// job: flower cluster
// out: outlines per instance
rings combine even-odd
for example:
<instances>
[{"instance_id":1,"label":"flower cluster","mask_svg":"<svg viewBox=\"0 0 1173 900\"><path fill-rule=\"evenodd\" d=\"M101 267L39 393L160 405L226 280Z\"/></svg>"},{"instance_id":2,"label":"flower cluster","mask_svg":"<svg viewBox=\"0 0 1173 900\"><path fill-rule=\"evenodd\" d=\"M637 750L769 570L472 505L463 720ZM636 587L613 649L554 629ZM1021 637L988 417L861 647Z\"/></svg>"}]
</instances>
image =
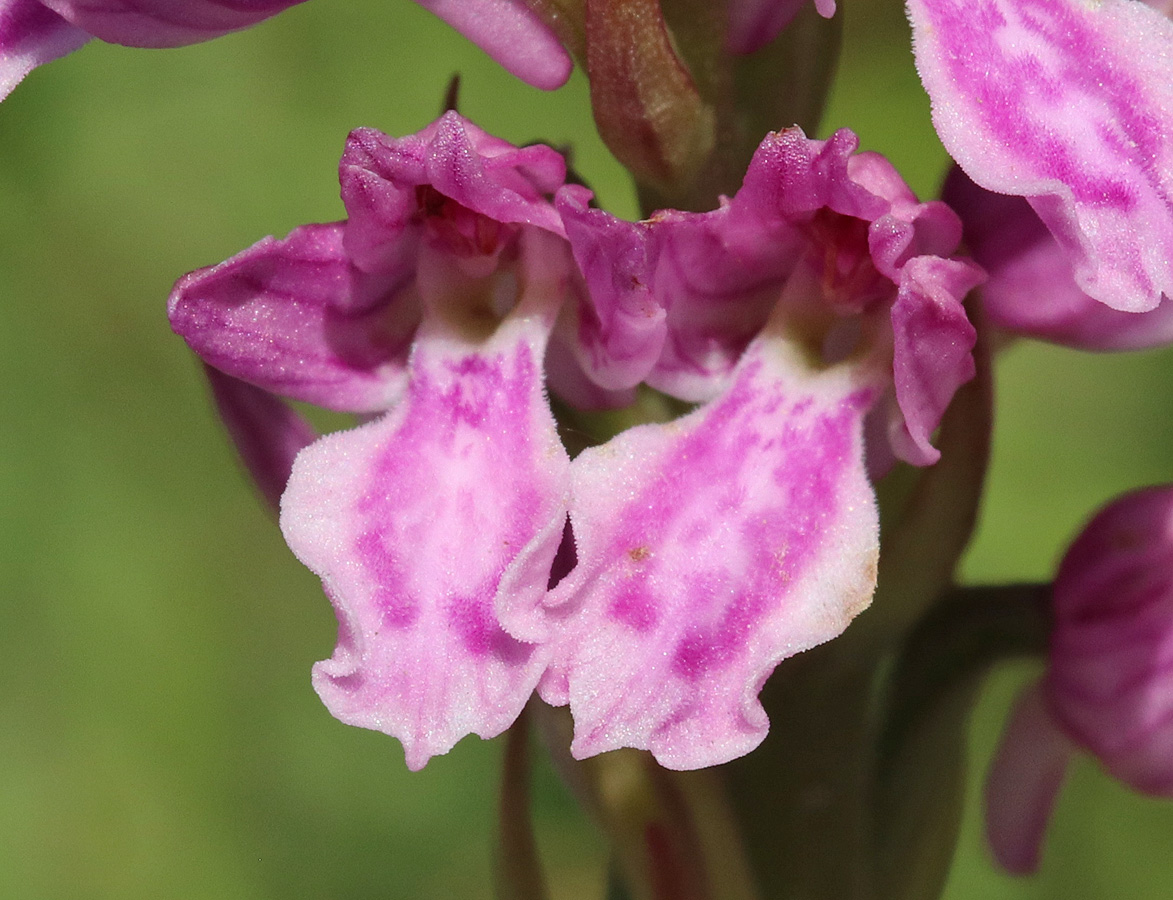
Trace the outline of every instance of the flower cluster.
<instances>
[{"instance_id":1,"label":"flower cluster","mask_svg":"<svg viewBox=\"0 0 1173 900\"><path fill-rule=\"evenodd\" d=\"M531 85L556 88L581 64L600 136L636 181L647 218L629 223L602 211L551 147L509 145L451 111L415 135L396 139L367 128L350 134L339 169L346 221L303 226L180 279L169 301L171 325L204 361L222 416L297 557L319 576L340 622L336 651L313 669L315 689L338 719L398 737L414 770L470 733L489 738L509 729L533 695L571 712L575 758L625 747L646 749L667 769L698 769L745 755L763 740L769 723L758 692L779 662L838 636L870 602L877 582L880 519L872 483L899 463L929 467L941 457L933 437L959 387L974 376L976 332L962 303L973 288L993 328L1098 351L1152 347L1173 341L1173 23L1157 0L906 0L916 61L942 142L956 162L938 201L920 202L884 157L863 151L847 129L817 141L795 126L760 134L820 109L830 69L835 1L729 0L710 9L689 0L418 0ZM1049 669L1016 710L989 784L988 827L997 858L1012 871L1031 870L1073 746L1087 748L1117 777L1145 792L1171 795L1170 489L1129 494L1097 517L1067 554L1053 586ZM921 480L898 518L898 545L931 544L926 578L894 567L899 610L848 680L861 697L843 734L896 735L900 674L922 623L962 590L950 582L979 503L990 421L982 410L963 424L973 459ZM96 38L133 46L179 46L252 26L301 0L0 0L0 100L31 70ZM867 747L865 803L895 807L883 772L900 771L902 747ZM320 437L287 400L357 415L357 427ZM866 850L897 845L915 812L877 825ZM585 412L625 410L626 430L591 434ZM763 73L784 74L788 84L758 83ZM795 84L818 96L783 99Z\"/></svg>"},{"instance_id":2,"label":"flower cluster","mask_svg":"<svg viewBox=\"0 0 1173 900\"><path fill-rule=\"evenodd\" d=\"M765 138L739 192L711 213L664 212L632 225L591 207L589 191L566 182L563 158L545 146L514 148L450 112L419 134L396 140L367 129L352 133L339 168L347 222L300 227L283 240L266 239L226 262L181 278L170 304L172 325L210 366L267 392L371 417L365 425L324 437L299 454L281 502L283 532L296 554L321 577L341 621L336 655L315 668L315 686L338 718L398 736L414 769L470 733L493 737L511 724L535 689L550 703L571 705L578 757L625 745L646 748L670 768L696 768L740 756L761 742L768 723L755 694L779 660L836 636L869 601L876 580L877 516L864 462L864 420L874 420L868 456L932 462L930 436L955 388L972 374L973 332L960 301L981 278L973 264L951 258L961 225L942 203L919 204L884 159L857 149L849 131L815 142L796 129ZM673 422L636 426L569 459L545 393L579 409L631 403L641 383L699 407Z\"/></svg>"}]
</instances>

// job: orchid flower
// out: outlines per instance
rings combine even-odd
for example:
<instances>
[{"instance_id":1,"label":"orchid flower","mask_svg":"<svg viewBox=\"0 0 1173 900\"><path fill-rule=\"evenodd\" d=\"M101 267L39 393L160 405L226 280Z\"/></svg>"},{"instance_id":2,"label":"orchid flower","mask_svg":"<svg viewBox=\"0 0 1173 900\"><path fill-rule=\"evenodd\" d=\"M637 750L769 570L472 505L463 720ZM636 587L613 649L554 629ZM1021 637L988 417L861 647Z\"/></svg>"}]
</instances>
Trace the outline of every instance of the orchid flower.
<instances>
[{"instance_id":1,"label":"orchid flower","mask_svg":"<svg viewBox=\"0 0 1173 900\"><path fill-rule=\"evenodd\" d=\"M1132 0L908 0L918 70L933 103L933 122L946 148L973 182L988 191L1025 198L1066 259L1077 292L1118 311L1153 311L1173 287L1173 23L1161 11ZM1057 302L1089 308L1085 300L1071 299ZM1040 248L1037 263L1049 252Z\"/></svg>"},{"instance_id":2,"label":"orchid flower","mask_svg":"<svg viewBox=\"0 0 1173 900\"><path fill-rule=\"evenodd\" d=\"M1053 627L1048 669L1040 682L1024 690L1004 734L987 782L987 834L997 861L1011 873L1024 874L1036 870L1050 813L1076 748L1094 754L1110 774L1143 793L1173 797L1173 487L1163 486L1137 491L1115 500L1094 517L1064 556L1052 592Z\"/></svg>"},{"instance_id":3,"label":"orchid flower","mask_svg":"<svg viewBox=\"0 0 1173 900\"><path fill-rule=\"evenodd\" d=\"M849 131L815 142L794 129L763 141L739 193L710 214L666 212L632 225L589 206L590 192L565 183L562 157L545 146L514 149L450 112L420 134L397 140L366 129L351 134L340 168L347 222L303 227L180 280L171 299L171 324L210 366L267 392L375 417L358 428L325 436L298 454L282 500L281 526L292 549L322 580L341 623L335 655L315 668L314 686L337 718L398 736L413 770L470 732L489 738L509 727L536 687L550 704L569 704L577 727L571 752L582 758L620 745L647 748L669 768L697 768L741 756L762 740L768 723L755 695L778 661L838 635L869 601L875 584L879 522L864 460L864 420L873 409L884 420L894 453L923 465L936 457L928 440L954 388L971 375L973 332L959 301L982 276L972 264L950 258L960 225L943 203L919 204L882 157L859 153ZM573 408L630 403L641 381L700 407L674 422L637 426L569 460L544 394L550 388ZM578 564L555 572L558 551Z\"/></svg>"},{"instance_id":4,"label":"orchid flower","mask_svg":"<svg viewBox=\"0 0 1173 900\"><path fill-rule=\"evenodd\" d=\"M958 244L959 222L941 203L920 204L882 156L858 153L856 137L844 129L824 143L793 129L764 139L737 194L712 213L661 212L632 227L568 198L559 204L575 251L589 247L588 282L596 299L614 294L611 280L591 278L592 268L625 272L624 284L665 310L661 352L647 359L646 383L681 400L706 402L676 422L638 426L578 456L571 467L570 519L579 564L552 589L547 604L555 624L553 662L539 690L548 703L569 703L575 723L574 755L585 756L623 746L646 748L669 769L718 764L751 751L765 736L768 721L756 695L778 661L836 636L869 602L875 583L878 534L874 499L864 465L864 421L871 410L885 418L892 452L923 465L937 458L928 440L955 388L971 376L974 333L959 301L982 277L970 263L944 258Z\"/></svg>"},{"instance_id":5,"label":"orchid flower","mask_svg":"<svg viewBox=\"0 0 1173 900\"><path fill-rule=\"evenodd\" d=\"M201 42L254 25L304 0L104 0L0 0L0 101L34 68L73 52L93 37L107 42L137 47L173 47ZM534 86L550 89L560 86L570 76L571 60L547 24L520 0L417 0L420 4L467 36L507 69Z\"/></svg>"}]
</instances>

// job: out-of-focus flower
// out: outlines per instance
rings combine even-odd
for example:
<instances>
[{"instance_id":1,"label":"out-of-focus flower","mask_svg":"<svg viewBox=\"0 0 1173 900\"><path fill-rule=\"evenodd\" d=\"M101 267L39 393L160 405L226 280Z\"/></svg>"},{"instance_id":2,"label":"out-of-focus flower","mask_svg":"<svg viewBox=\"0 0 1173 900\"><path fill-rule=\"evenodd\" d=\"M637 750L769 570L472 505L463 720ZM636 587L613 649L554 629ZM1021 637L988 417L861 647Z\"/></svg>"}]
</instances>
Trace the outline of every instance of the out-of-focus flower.
<instances>
[{"instance_id":1,"label":"out-of-focus flower","mask_svg":"<svg viewBox=\"0 0 1173 900\"><path fill-rule=\"evenodd\" d=\"M1139 349L1164 345L1173 341L1173 304L1164 299L1157 308L1144 312L1127 312L1111 308L1089 297L1075 282L1071 259L1024 197L992 193L974 184L959 168L953 167L942 190L942 199L958 213L964 224L964 240L971 255L987 272L988 278L981 291L983 304L992 324L1014 334L1032 337L1082 349L1102 351Z\"/></svg>"},{"instance_id":2,"label":"out-of-focus flower","mask_svg":"<svg viewBox=\"0 0 1173 900\"><path fill-rule=\"evenodd\" d=\"M173 47L201 42L254 25L304 0L0 0L0 100L8 94L31 69L72 52L92 37L111 43L137 47ZM570 57L549 28L522 0L417 0L420 4L455 27L515 75L538 87L552 89L564 83L571 69Z\"/></svg>"},{"instance_id":3,"label":"out-of-focus flower","mask_svg":"<svg viewBox=\"0 0 1173 900\"><path fill-rule=\"evenodd\" d=\"M772 41L810 0L728 0L728 29L726 45L731 52L743 54L752 53ZM816 7L820 15L829 18L836 12L836 0L815 0Z\"/></svg>"},{"instance_id":4,"label":"out-of-focus flower","mask_svg":"<svg viewBox=\"0 0 1173 900\"><path fill-rule=\"evenodd\" d=\"M933 103L933 121L948 151L975 183L990 191L1024 197L1068 259L1075 285L1087 296L1117 310L1140 312L1154 309L1173 286L1173 26L1160 11L1133 0L908 0L918 70Z\"/></svg>"},{"instance_id":5,"label":"out-of-focus flower","mask_svg":"<svg viewBox=\"0 0 1173 900\"><path fill-rule=\"evenodd\" d=\"M1048 669L1041 682L1025 690L1009 722L987 781L987 834L997 861L1012 873L1027 874L1037 867L1045 831L1072 753L1078 747L1094 755L1109 773L1142 793L1173 797L1173 486L1143 489L1119 498L1096 515L1064 556L1053 587L1053 629Z\"/></svg>"},{"instance_id":6,"label":"out-of-focus flower","mask_svg":"<svg viewBox=\"0 0 1173 900\"><path fill-rule=\"evenodd\" d=\"M891 420L892 451L921 464L936 458L928 440L955 387L971 375L973 333L959 301L981 276L973 265L950 258L960 227L943 203L919 204L883 158L860 153L849 131L819 143L794 130L766 138L738 195L710 214L660 213L647 223L627 224L589 206L589 191L564 183L564 161L546 146L516 149L450 113L421 133L398 141L365 129L351 135L340 169L347 222L299 228L284 240L266 239L231 260L180 279L171 301L172 325L210 365L265 391L379 418L319 440L299 454L282 501L282 528L294 552L321 577L341 622L336 655L315 668L315 686L336 717L400 737L412 769L471 732L491 737L508 727L537 685L548 702L571 705L578 757L621 746L647 748L666 766L695 769L749 752L767 731L757 692L778 661L839 634L870 599L875 584L878 522L864 463L864 419L873 408ZM672 423L635 427L569 461L544 394L547 372L551 389L573 407L630 403L641 380L702 407Z\"/></svg>"}]
</instances>

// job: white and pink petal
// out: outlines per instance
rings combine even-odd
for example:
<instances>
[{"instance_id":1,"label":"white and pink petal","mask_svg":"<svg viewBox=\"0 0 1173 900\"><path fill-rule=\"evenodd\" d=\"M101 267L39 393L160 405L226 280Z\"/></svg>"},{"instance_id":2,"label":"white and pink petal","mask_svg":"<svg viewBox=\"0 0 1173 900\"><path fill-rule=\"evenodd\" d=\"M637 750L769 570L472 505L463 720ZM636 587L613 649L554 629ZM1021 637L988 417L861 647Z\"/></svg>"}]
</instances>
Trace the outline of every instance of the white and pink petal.
<instances>
[{"instance_id":1,"label":"white and pink petal","mask_svg":"<svg viewBox=\"0 0 1173 900\"><path fill-rule=\"evenodd\" d=\"M299 455L282 504L282 527L291 549L321 578L339 617L339 644L334 657L315 666L314 685L327 706L341 721L389 733L403 742L408 767L417 769L468 734L495 737L513 722L528 699L547 663L544 646L517 639L505 629L496 600L502 580L510 581L512 613L520 622L541 603L566 516L569 460L561 446L543 390L542 355L553 315L523 302L487 341L470 343L440 315L427 318L412 354L407 395L390 414L361 428L325 437ZM510 570L525 566L525 577Z\"/></svg>"},{"instance_id":2,"label":"white and pink petal","mask_svg":"<svg viewBox=\"0 0 1173 900\"><path fill-rule=\"evenodd\" d=\"M1153 309L1173 288L1173 22L1144 3L1123 0L908 0L918 70L933 103L934 124L948 151L974 181L988 190L1025 197L1072 261L1075 281L1085 294L1115 309L1138 312Z\"/></svg>"},{"instance_id":3,"label":"white and pink petal","mask_svg":"<svg viewBox=\"0 0 1173 900\"><path fill-rule=\"evenodd\" d=\"M1075 282L1072 261L1024 197L991 193L973 183L959 168L953 168L943 188L941 197L962 216L966 245L973 258L989 275L980 292L984 309L992 324L1009 332L1086 350L1129 350L1160 346L1173 342L1173 303L1164 298L1156 309L1137 313L1115 310L1089 297Z\"/></svg>"},{"instance_id":4,"label":"white and pink petal","mask_svg":"<svg viewBox=\"0 0 1173 900\"><path fill-rule=\"evenodd\" d=\"M847 363L819 373L809 370L799 351L777 338L763 337L750 346L724 393L677 422L632 428L606 444L583 452L572 464L571 520L578 564L551 592L549 614L557 629L553 663L540 688L548 702L569 703L575 722L574 755L581 758L619 747L647 748L668 768L689 769L721 763L751 751L763 738L769 723L756 695L778 661L838 635L869 602L875 584L878 529L874 499L862 461L862 421L880 389Z\"/></svg>"}]
</instances>

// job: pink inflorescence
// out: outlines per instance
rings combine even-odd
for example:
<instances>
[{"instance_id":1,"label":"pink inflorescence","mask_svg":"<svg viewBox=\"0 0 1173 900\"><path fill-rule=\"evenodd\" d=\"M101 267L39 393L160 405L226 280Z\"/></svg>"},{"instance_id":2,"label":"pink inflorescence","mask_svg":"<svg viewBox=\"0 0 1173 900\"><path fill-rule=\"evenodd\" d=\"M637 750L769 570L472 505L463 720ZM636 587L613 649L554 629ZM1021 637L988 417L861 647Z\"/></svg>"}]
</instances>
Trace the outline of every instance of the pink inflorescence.
<instances>
[{"instance_id":1,"label":"pink inflorescence","mask_svg":"<svg viewBox=\"0 0 1173 900\"><path fill-rule=\"evenodd\" d=\"M545 146L515 148L449 112L421 133L397 140L367 129L351 134L340 168L346 222L306 226L179 280L170 302L172 325L211 367L252 389L365 415L365 424L309 443L288 470L288 451L253 454L267 483L288 475L280 522L291 548L322 580L341 623L335 655L314 668L314 685L336 717L398 736L414 769L472 732L487 738L508 728L535 690L552 704L569 704L576 726L572 750L580 758L619 746L646 748L670 768L709 766L746 753L763 740L768 722L756 694L778 661L838 635L869 602L875 583L879 524L864 458L864 420L872 416L869 465L896 457L926 465L938 455L928 441L955 388L971 376L973 333L960 301L982 276L974 265L952 258L961 224L942 203L920 204L882 157L859 153L849 131L815 142L794 129L765 138L739 192L709 213L660 212L642 223L623 222L590 205L590 191L566 182L563 157ZM547 391L574 408L616 407L635 402L642 384L698 406L674 422L636 426L570 459L559 438ZM265 426L233 432L269 436L283 449L306 443L304 425L251 400L232 409L262 409Z\"/></svg>"}]
</instances>

